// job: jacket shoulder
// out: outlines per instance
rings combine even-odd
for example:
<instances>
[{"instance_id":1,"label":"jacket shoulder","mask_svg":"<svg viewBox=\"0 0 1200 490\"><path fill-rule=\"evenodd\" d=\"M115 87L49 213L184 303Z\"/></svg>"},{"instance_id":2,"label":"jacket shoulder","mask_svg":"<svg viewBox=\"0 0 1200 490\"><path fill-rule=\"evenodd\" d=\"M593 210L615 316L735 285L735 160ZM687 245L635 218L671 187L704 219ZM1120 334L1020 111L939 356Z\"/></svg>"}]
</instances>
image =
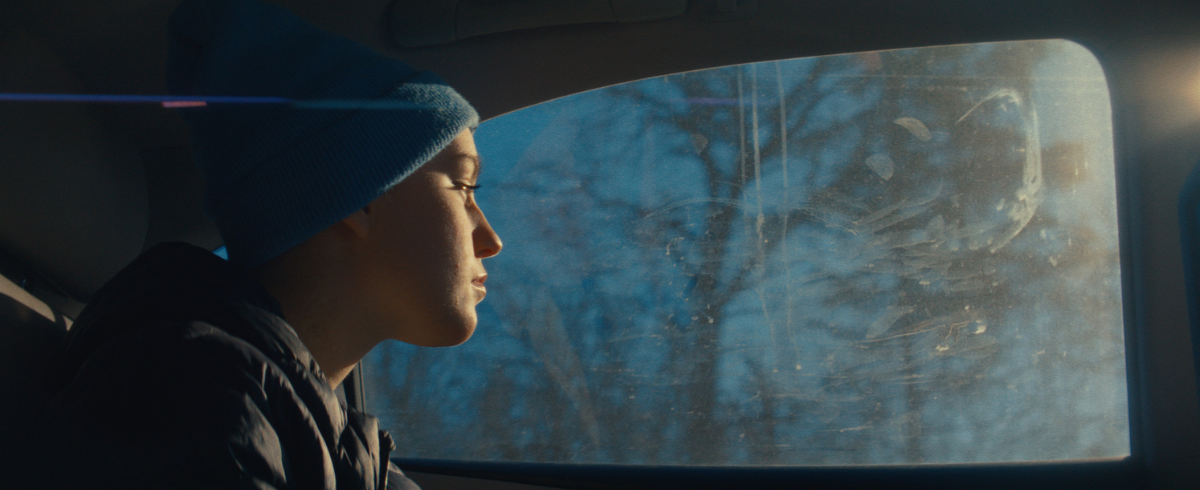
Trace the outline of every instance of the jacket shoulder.
<instances>
[{"instance_id":1,"label":"jacket shoulder","mask_svg":"<svg viewBox=\"0 0 1200 490\"><path fill-rule=\"evenodd\" d=\"M70 474L43 473L40 477L62 480L48 487L91 486L138 487L134 482L157 482L168 487L171 481L208 482L219 488L267 488L285 486L288 481L312 481L317 489L332 474L328 455L317 431L293 429L312 427L311 417L278 362L247 342L208 322L152 322L111 340L93 352L68 385L44 412L42 433L33 452L41 462L74 460Z\"/></svg>"}]
</instances>

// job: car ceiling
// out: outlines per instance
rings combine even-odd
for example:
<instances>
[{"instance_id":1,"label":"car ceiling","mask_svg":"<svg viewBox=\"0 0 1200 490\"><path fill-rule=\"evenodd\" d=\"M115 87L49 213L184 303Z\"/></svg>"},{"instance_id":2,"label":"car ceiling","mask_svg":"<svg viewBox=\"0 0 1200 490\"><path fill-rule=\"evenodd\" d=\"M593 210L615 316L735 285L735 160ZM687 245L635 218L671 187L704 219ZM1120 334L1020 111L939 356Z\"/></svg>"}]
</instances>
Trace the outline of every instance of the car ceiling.
<instances>
[{"instance_id":1,"label":"car ceiling","mask_svg":"<svg viewBox=\"0 0 1200 490\"><path fill-rule=\"evenodd\" d=\"M734 63L857 51L983 41L1066 37L1094 46L1112 42L1114 32L1125 38L1189 32L1198 6L1184 1L1148 4L1127 0L1100 2L978 1L940 0L916 2L851 1L691 0L682 16L643 23L601 23L533 28L474 37L444 45L401 49L392 40L392 0L341 2L325 0L275 0L314 23L444 77L477 107L485 119L553 98L629 80ZM35 279L42 296L68 311L76 310L100 285L147 246L166 240L185 240L214 249L221 241L199 207L200 176L191 164L186 127L173 112L151 105L0 103L0 249L8 268ZM0 9L0 91L107 94L164 94L163 70L166 56L166 21L178 1L124 0L22 0L6 2ZM546 0L472 0L477 4L508 4L516 10L544 7ZM718 10L734 7L739 13L721 18Z\"/></svg>"}]
</instances>

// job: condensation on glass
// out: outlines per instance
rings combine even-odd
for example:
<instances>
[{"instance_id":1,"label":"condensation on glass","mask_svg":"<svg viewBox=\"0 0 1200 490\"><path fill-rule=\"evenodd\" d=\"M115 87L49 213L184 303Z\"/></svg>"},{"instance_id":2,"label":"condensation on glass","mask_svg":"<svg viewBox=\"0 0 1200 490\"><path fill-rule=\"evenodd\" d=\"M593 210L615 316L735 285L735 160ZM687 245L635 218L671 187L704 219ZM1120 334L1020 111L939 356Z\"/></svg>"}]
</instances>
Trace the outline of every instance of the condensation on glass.
<instances>
[{"instance_id":1,"label":"condensation on glass","mask_svg":"<svg viewBox=\"0 0 1200 490\"><path fill-rule=\"evenodd\" d=\"M1109 94L1099 63L1082 47L1062 40L898 50L731 66L638 81L563 98L488 121L478 129L478 147L488 163L478 198L507 245L503 254L487 262L491 277L475 337L459 348L425 349L394 343L379 347L365 360L368 404L397 438L399 457L640 464L818 465L1020 461L1115 457L1130 454Z\"/></svg>"}]
</instances>

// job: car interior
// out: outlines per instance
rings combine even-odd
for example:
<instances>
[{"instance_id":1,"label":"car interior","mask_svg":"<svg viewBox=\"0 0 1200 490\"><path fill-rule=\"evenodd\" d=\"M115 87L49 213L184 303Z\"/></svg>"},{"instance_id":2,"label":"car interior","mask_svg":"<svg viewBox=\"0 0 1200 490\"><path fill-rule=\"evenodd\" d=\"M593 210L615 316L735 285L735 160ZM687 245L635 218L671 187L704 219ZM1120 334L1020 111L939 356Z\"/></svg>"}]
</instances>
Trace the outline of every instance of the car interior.
<instances>
[{"instance_id":1,"label":"car interior","mask_svg":"<svg viewBox=\"0 0 1200 490\"><path fill-rule=\"evenodd\" d=\"M734 65L844 55L873 62L861 53L1019 41L1064 40L1087 49L1103 71L1110 110L1115 232L1116 335L1123 344L1121 442L1113 455L961 462L950 457L814 465L753 458L631 461L423 456L419 449L393 458L423 488L846 488L1194 488L1200 484L1200 343L1200 283L1198 209L1200 178L1188 180L1200 159L1200 3L1184 0L1138 2L1133 0L968 2L947 0L818 2L799 0L362 0L272 0L314 24L444 78L478 109L485 128L526 108L607 87ZM166 95L167 21L178 1L11 0L0 4L0 371L0 441L14 437L46 397L38 378L51 369L55 350L92 293L147 248L163 242L182 241L219 251L222 239L201 208L202 177L193 164L187 126L179 115L151 97ZM344 384L347 404L363 409L379 389L360 369ZM919 142L938 141L938 129L903 117L894 126ZM901 163L871 155L862 171L888 181ZM1020 96L994 91L977 95L960 121L987 102L1009 98L1013 107L1024 108ZM516 164L486 155L490 173ZM738 102L703 99L696 104L736 108ZM878 339L898 316L866 334ZM506 253L522 246L521 240L506 239ZM107 96L151 96L143 100ZM1045 397L1074 395L1044 391Z\"/></svg>"}]
</instances>

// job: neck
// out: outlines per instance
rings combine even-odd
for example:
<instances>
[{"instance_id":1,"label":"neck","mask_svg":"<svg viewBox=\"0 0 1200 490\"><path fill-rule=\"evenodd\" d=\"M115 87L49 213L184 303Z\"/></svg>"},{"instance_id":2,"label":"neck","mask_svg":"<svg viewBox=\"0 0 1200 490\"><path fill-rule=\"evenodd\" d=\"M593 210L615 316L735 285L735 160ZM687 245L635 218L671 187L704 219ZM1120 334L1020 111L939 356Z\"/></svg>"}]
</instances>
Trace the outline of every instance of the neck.
<instances>
[{"instance_id":1,"label":"neck","mask_svg":"<svg viewBox=\"0 0 1200 490\"><path fill-rule=\"evenodd\" d=\"M292 325L298 336L307 348L333 388L340 385L358 363L377 342L367 341L355 338L347 320L333 315L320 304L301 298L279 299L288 323Z\"/></svg>"},{"instance_id":2,"label":"neck","mask_svg":"<svg viewBox=\"0 0 1200 490\"><path fill-rule=\"evenodd\" d=\"M339 275L330 271L336 270L336 264L325 257L312 257L303 245L298 247L267 263L255 272L260 283L279 303L286 320L293 328L318 365L332 387L339 386L361 359L383 339L372 336L369 329L364 328L366 322L353 316L357 309L350 306L353 302L344 297L349 289L338 281Z\"/></svg>"}]
</instances>

